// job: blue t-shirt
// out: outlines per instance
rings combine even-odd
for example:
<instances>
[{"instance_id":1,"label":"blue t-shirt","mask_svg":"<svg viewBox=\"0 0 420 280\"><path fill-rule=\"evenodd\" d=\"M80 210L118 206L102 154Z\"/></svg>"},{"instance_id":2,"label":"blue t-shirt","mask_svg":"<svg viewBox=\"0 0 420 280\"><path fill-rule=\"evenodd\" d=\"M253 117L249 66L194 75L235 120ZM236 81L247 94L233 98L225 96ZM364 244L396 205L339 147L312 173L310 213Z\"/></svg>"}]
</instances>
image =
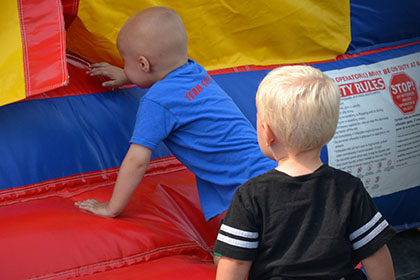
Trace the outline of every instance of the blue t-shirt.
<instances>
[{"instance_id":1,"label":"blue t-shirt","mask_svg":"<svg viewBox=\"0 0 420 280\"><path fill-rule=\"evenodd\" d=\"M196 175L198 191L203 212L207 220L221 213L227 209L232 199L235 189L244 182L275 167L277 163L263 156L258 145L256 131L232 100L217 84L209 75L204 68L191 59L187 63L170 73L162 80L154 84L140 101L134 132L130 142L138 144L154 150L160 142L164 142L177 159Z\"/></svg>"}]
</instances>

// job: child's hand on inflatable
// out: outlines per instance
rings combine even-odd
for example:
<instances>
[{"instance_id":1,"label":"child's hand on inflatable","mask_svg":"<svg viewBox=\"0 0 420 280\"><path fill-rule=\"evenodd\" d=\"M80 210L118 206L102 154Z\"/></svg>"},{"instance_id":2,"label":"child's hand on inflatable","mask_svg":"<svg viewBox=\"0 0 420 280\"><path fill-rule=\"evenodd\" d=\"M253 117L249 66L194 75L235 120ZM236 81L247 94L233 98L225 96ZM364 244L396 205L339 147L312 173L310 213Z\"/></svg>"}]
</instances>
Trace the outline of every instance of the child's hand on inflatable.
<instances>
[{"instance_id":1,"label":"child's hand on inflatable","mask_svg":"<svg viewBox=\"0 0 420 280\"><path fill-rule=\"evenodd\" d=\"M75 205L81 209L88 211L96 215L102 216L105 217L114 217L112 214L111 216L107 207L108 206L108 202L102 203L94 199L89 199L84 201L76 202Z\"/></svg>"},{"instance_id":2,"label":"child's hand on inflatable","mask_svg":"<svg viewBox=\"0 0 420 280\"><path fill-rule=\"evenodd\" d=\"M123 69L105 62L100 62L102 63L96 63L91 65L89 69L86 73L87 74L91 76L102 76L108 78L109 80L102 83L102 86L112 88L114 88L129 84L130 84L130 82L125 74Z\"/></svg>"}]
</instances>

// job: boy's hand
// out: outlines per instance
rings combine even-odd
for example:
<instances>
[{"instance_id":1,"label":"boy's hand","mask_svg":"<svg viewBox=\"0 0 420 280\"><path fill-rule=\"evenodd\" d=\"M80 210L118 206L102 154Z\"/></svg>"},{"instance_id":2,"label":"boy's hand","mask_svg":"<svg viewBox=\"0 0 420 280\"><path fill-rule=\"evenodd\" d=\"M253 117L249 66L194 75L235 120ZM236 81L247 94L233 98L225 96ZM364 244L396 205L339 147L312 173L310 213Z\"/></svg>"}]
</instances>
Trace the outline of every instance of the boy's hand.
<instances>
[{"instance_id":1,"label":"boy's hand","mask_svg":"<svg viewBox=\"0 0 420 280\"><path fill-rule=\"evenodd\" d=\"M105 217L116 217L109 213L109 211L107 207L108 206L108 202L102 203L94 199L89 199L84 201L76 202L75 205L81 209L88 211L96 215L102 216Z\"/></svg>"},{"instance_id":2,"label":"boy's hand","mask_svg":"<svg viewBox=\"0 0 420 280\"><path fill-rule=\"evenodd\" d=\"M130 82L126 76L123 69L105 62L100 62L102 63L96 63L91 65L89 69L86 73L87 74L91 76L101 76L105 77L109 79L108 81L102 83L102 86L105 87L114 88L129 84L130 84Z\"/></svg>"}]
</instances>

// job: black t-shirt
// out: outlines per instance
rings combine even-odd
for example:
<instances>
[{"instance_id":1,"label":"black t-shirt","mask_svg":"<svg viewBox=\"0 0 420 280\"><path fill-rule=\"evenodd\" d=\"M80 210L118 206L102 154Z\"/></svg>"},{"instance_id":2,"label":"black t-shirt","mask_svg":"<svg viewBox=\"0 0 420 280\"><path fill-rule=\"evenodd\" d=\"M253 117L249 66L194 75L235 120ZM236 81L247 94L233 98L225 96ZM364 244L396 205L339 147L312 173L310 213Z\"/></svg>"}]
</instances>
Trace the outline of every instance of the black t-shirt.
<instances>
[{"instance_id":1,"label":"black t-shirt","mask_svg":"<svg viewBox=\"0 0 420 280\"><path fill-rule=\"evenodd\" d=\"M274 169L266 173L251 179L237 189L219 232L214 251L230 258L253 261L248 279L301 279L307 277L319 277L323 279L337 279L348 274L358 262L371 255L387 243L396 232L378 211L373 201L359 179L345 172L332 168L325 164L311 174L293 177Z\"/></svg>"}]
</instances>

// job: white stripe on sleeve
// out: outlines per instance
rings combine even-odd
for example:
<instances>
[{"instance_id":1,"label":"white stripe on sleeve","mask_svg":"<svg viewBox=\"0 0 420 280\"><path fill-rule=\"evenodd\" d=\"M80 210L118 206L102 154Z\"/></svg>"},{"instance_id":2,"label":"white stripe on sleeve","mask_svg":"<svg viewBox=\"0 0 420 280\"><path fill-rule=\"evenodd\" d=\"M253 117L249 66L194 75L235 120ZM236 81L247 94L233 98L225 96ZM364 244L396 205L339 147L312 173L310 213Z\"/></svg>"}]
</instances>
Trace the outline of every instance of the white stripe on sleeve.
<instances>
[{"instance_id":1,"label":"white stripe on sleeve","mask_svg":"<svg viewBox=\"0 0 420 280\"><path fill-rule=\"evenodd\" d=\"M380 213L381 212L377 212L375 216L368 222L364 225L352 233L349 235L350 241L352 241L358 237L371 229L382 216Z\"/></svg>"},{"instance_id":2,"label":"white stripe on sleeve","mask_svg":"<svg viewBox=\"0 0 420 280\"><path fill-rule=\"evenodd\" d=\"M253 249L258 248L258 241L253 242L236 239L229 237L220 233L219 232L217 239L218 240L228 244L231 245L238 247L249 249Z\"/></svg>"},{"instance_id":3,"label":"white stripe on sleeve","mask_svg":"<svg viewBox=\"0 0 420 280\"><path fill-rule=\"evenodd\" d=\"M378 226L373 229L370 233L360 240L352 244L353 250L356 250L360 248L368 243L381 233L388 225L388 222L385 220L383 220Z\"/></svg>"},{"instance_id":4,"label":"white stripe on sleeve","mask_svg":"<svg viewBox=\"0 0 420 280\"><path fill-rule=\"evenodd\" d=\"M239 229L223 224L222 225L220 229L223 231L236 236L253 239L258 238L258 232L252 232Z\"/></svg>"}]
</instances>

